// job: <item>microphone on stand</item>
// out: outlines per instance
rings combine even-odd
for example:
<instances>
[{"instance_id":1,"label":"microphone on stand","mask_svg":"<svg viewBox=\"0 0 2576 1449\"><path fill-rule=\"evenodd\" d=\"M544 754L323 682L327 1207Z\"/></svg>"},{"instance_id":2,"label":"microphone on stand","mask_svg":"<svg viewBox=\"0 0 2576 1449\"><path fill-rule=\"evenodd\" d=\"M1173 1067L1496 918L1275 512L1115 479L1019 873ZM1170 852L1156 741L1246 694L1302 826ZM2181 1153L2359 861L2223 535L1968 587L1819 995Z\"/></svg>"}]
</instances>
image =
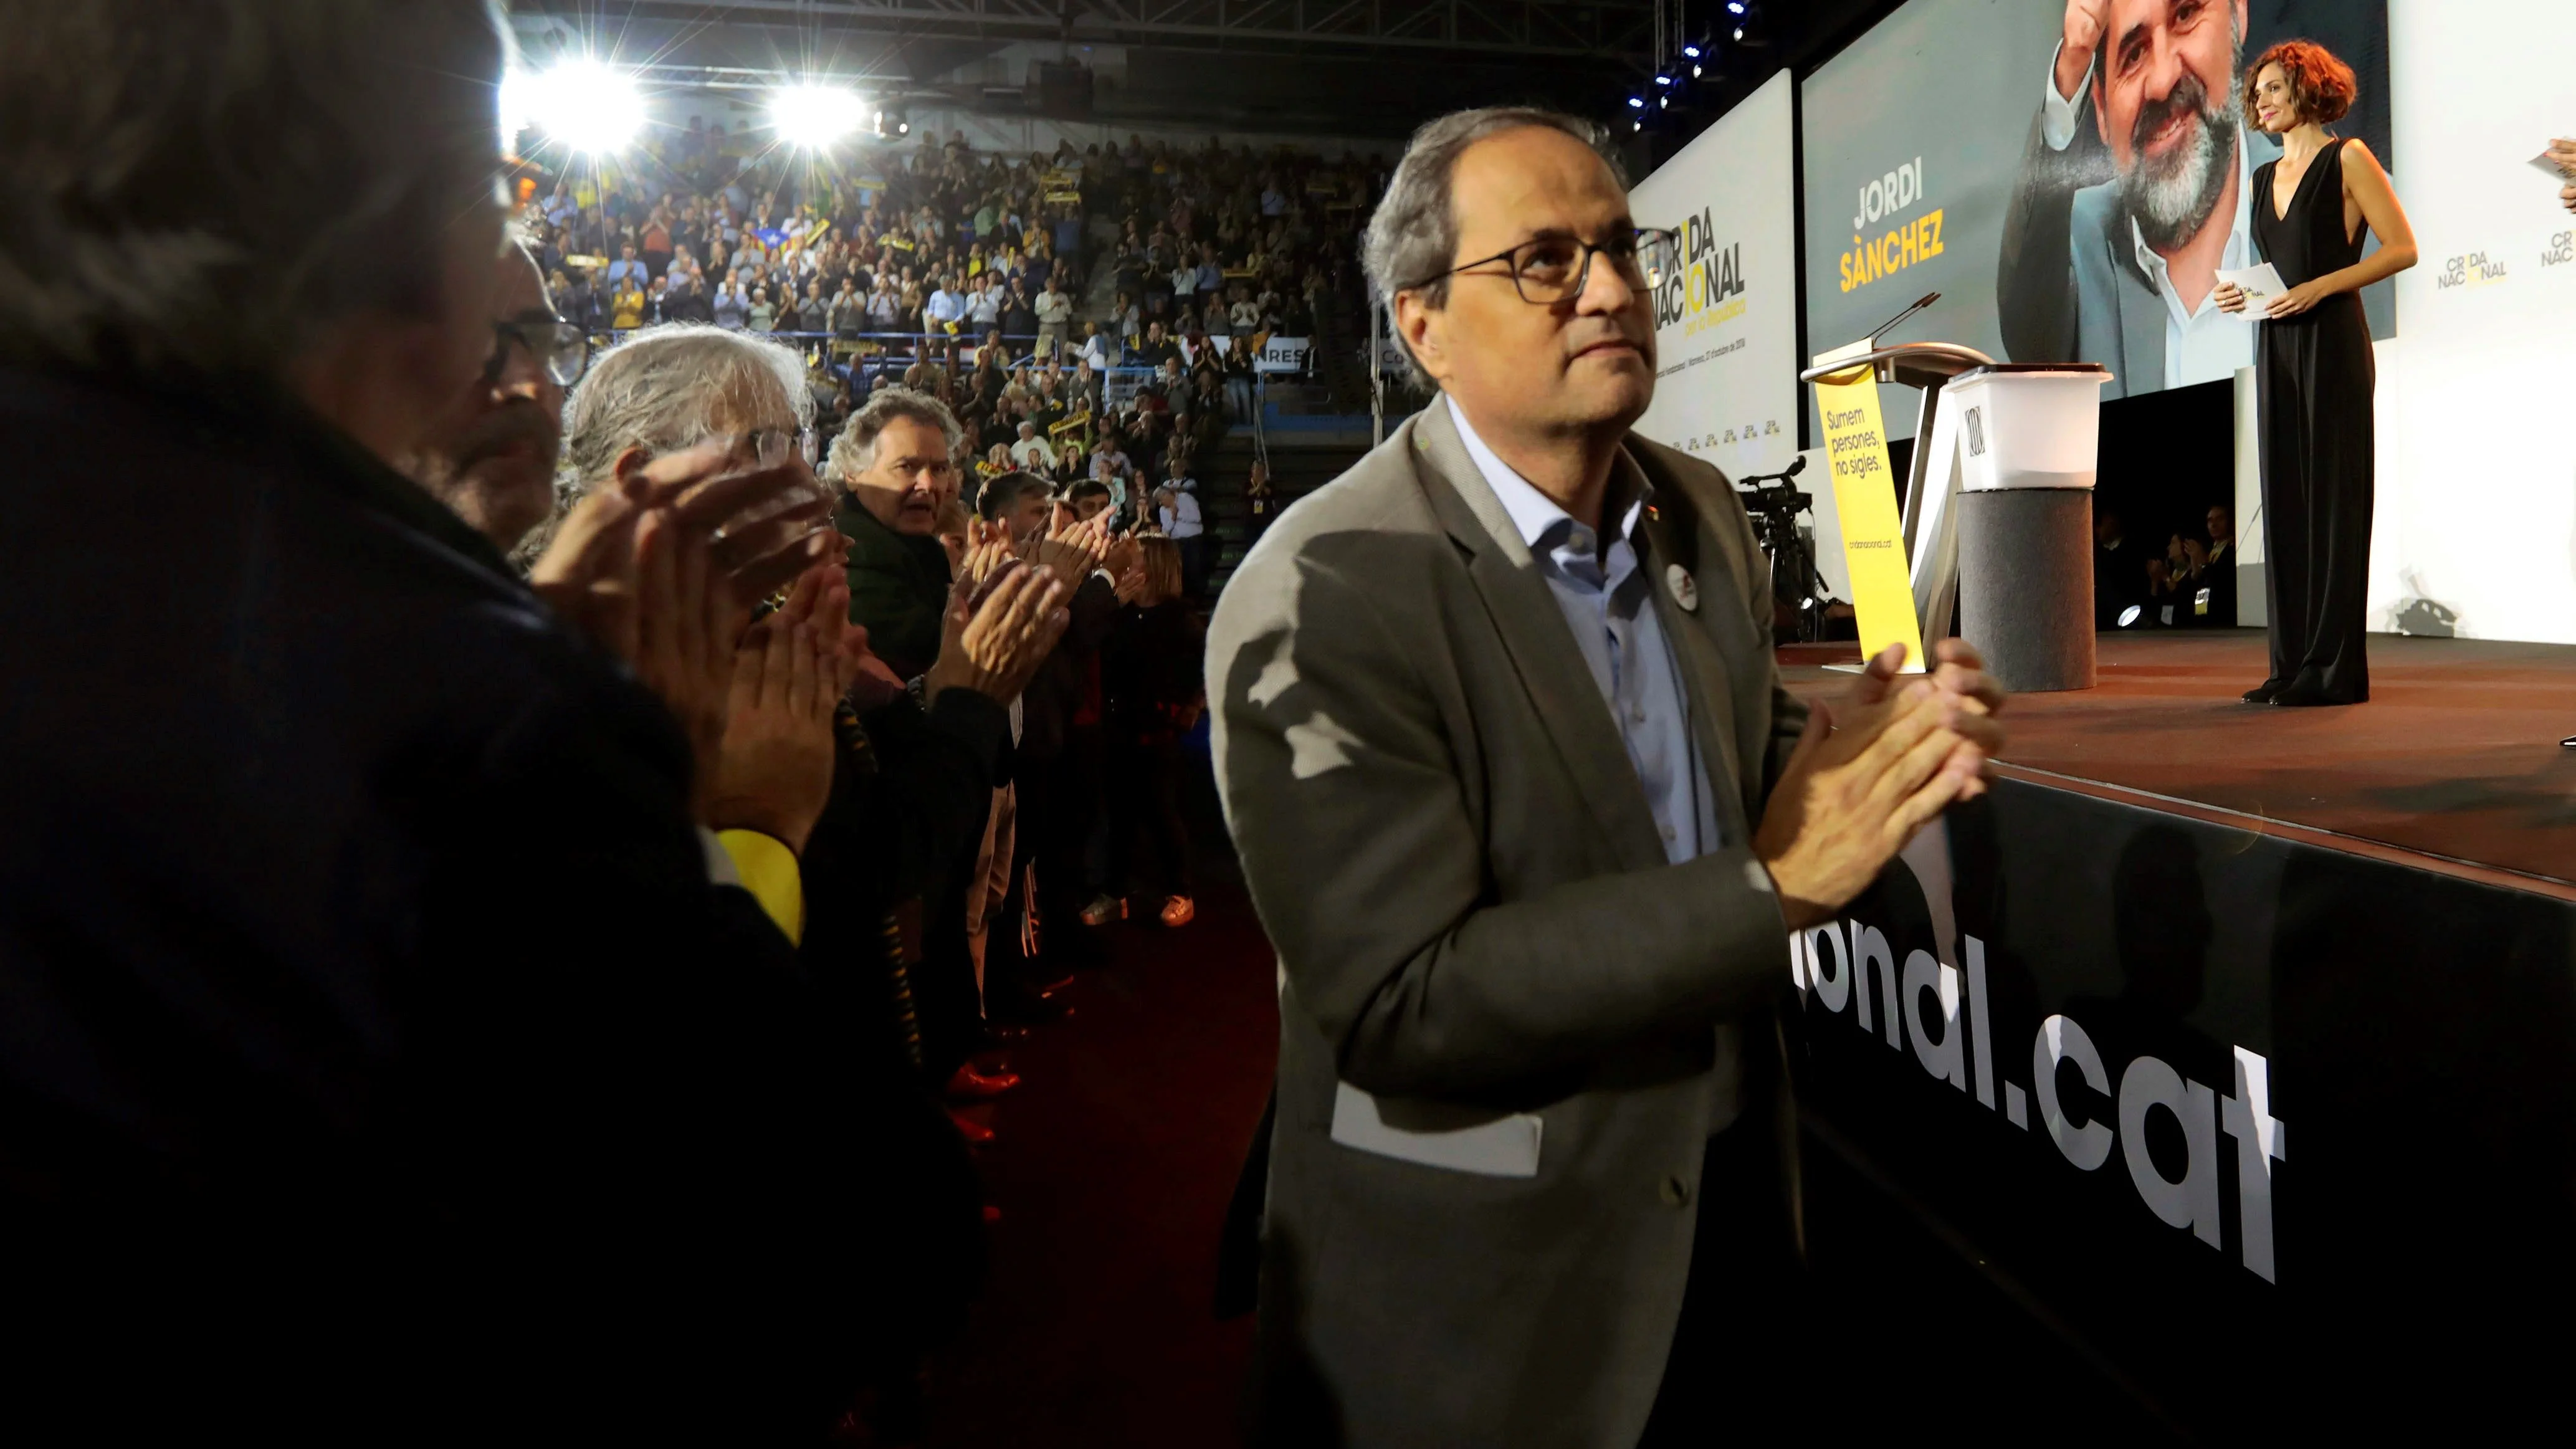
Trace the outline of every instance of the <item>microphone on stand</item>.
<instances>
[{"instance_id":1,"label":"microphone on stand","mask_svg":"<svg viewBox=\"0 0 2576 1449\"><path fill-rule=\"evenodd\" d=\"M1936 291L1928 294L1913 303L1889 320L1865 334L1870 340L1872 348L1877 345L1878 339L1902 323L1939 300L1942 294Z\"/></svg>"}]
</instances>

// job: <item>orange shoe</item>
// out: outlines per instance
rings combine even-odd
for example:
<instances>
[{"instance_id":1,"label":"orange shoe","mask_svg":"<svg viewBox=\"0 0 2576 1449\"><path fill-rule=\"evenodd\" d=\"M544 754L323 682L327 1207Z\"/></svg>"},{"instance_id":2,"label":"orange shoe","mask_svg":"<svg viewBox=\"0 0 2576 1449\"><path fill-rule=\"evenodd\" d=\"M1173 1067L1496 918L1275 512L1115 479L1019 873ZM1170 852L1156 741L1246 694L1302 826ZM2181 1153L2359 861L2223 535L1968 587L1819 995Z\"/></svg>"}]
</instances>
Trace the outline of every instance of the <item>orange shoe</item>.
<instances>
[{"instance_id":1,"label":"orange shoe","mask_svg":"<svg viewBox=\"0 0 2576 1449\"><path fill-rule=\"evenodd\" d=\"M1189 924L1195 918L1195 908L1192 899L1186 896L1174 895L1167 899L1160 912L1160 920L1167 928L1178 928Z\"/></svg>"}]
</instances>

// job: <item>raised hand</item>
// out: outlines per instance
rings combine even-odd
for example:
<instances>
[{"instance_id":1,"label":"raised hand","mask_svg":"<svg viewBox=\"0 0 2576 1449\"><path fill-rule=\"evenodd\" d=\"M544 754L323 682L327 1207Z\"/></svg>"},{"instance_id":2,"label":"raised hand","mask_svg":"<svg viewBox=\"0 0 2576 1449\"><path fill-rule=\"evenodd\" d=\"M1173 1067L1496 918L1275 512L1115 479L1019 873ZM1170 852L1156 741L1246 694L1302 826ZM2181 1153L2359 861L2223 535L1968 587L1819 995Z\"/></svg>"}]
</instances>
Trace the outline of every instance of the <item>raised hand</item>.
<instances>
[{"instance_id":1,"label":"raised hand","mask_svg":"<svg viewBox=\"0 0 2576 1449\"><path fill-rule=\"evenodd\" d=\"M1115 575L1115 593L1120 605L1131 606L1140 603L1148 590L1149 582L1141 563L1130 565Z\"/></svg>"},{"instance_id":2,"label":"raised hand","mask_svg":"<svg viewBox=\"0 0 2576 1449\"><path fill-rule=\"evenodd\" d=\"M1798 930L1825 920L1868 886L1922 826L1961 797L1977 776L1959 761L1961 744L1970 737L1976 703L1919 680L1904 686L1881 704L1864 707L1817 705L1755 831L1754 850L1771 874L1788 925Z\"/></svg>"},{"instance_id":3,"label":"raised hand","mask_svg":"<svg viewBox=\"0 0 2576 1449\"><path fill-rule=\"evenodd\" d=\"M979 520L970 524L969 543L959 580L980 588L1016 559L1007 524L996 522L987 523Z\"/></svg>"},{"instance_id":4,"label":"raised hand","mask_svg":"<svg viewBox=\"0 0 2576 1449\"><path fill-rule=\"evenodd\" d=\"M1033 562L1054 571L1059 577L1078 582L1097 569L1108 548L1108 533L1105 519L1099 517L1087 522L1077 520L1067 511L1059 510L1051 527L1038 544Z\"/></svg>"},{"instance_id":5,"label":"raised hand","mask_svg":"<svg viewBox=\"0 0 2576 1449\"><path fill-rule=\"evenodd\" d=\"M931 700L947 688L968 688L1006 705L1018 697L1070 624L1070 612L1062 606L1070 591L1047 567L1009 569L977 601L963 583L952 594L940 655L924 679L924 693Z\"/></svg>"},{"instance_id":6,"label":"raised hand","mask_svg":"<svg viewBox=\"0 0 2576 1449\"><path fill-rule=\"evenodd\" d=\"M785 626L774 616L751 629L733 655L721 743L703 818L712 829L756 829L801 852L829 798L837 745L831 721L838 696L830 691L818 663L822 654L810 623Z\"/></svg>"},{"instance_id":7,"label":"raised hand","mask_svg":"<svg viewBox=\"0 0 2576 1449\"><path fill-rule=\"evenodd\" d=\"M2101 45L2108 27L2108 0L2069 0L2064 13L2061 44L2053 75L2059 96L2073 100Z\"/></svg>"},{"instance_id":8,"label":"raised hand","mask_svg":"<svg viewBox=\"0 0 2576 1449\"><path fill-rule=\"evenodd\" d=\"M741 439L719 439L657 458L634 449L572 510L530 573L531 583L573 622L592 631L602 646L633 661L635 625L618 599L633 592L636 533L647 511L663 510L678 527L708 539L713 569L730 581L730 596L744 607L769 595L810 566L830 558L847 546L829 525L830 501L801 460L769 468L747 465L748 447Z\"/></svg>"},{"instance_id":9,"label":"raised hand","mask_svg":"<svg viewBox=\"0 0 2576 1449\"><path fill-rule=\"evenodd\" d=\"M726 581L712 569L707 539L673 521L667 509L647 509L636 530L635 652L632 661L638 680L668 706L691 742L703 805L724 732L738 611Z\"/></svg>"}]
</instances>

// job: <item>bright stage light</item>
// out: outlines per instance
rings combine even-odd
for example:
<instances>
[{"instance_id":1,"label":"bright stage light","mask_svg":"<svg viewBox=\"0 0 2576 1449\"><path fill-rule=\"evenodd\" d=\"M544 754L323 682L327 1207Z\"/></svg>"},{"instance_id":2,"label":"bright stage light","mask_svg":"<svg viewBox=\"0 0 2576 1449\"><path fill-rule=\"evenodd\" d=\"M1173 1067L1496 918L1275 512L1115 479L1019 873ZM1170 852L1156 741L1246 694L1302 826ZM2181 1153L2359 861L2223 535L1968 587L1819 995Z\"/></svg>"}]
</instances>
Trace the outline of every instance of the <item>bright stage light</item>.
<instances>
[{"instance_id":1,"label":"bright stage light","mask_svg":"<svg viewBox=\"0 0 2576 1449\"><path fill-rule=\"evenodd\" d=\"M770 122L781 140L794 146L812 149L827 147L858 131L867 121L867 112L859 95L845 88L815 84L802 84L785 87L772 96L769 109Z\"/></svg>"},{"instance_id":2,"label":"bright stage light","mask_svg":"<svg viewBox=\"0 0 2576 1449\"><path fill-rule=\"evenodd\" d=\"M631 142L644 124L642 95L632 76L587 57L564 62L545 72L514 77L504 83L502 107L506 123L535 124L550 139L575 151L595 155L619 150Z\"/></svg>"}]
</instances>

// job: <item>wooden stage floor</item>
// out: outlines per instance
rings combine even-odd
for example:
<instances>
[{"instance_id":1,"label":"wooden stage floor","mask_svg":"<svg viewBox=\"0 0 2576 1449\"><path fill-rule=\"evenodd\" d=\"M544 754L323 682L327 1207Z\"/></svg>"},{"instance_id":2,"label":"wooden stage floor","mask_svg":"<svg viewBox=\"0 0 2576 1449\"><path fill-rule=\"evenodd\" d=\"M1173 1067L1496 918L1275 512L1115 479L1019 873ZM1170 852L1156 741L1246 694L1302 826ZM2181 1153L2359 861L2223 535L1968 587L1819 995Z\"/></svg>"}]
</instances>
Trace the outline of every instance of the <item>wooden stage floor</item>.
<instances>
[{"instance_id":1,"label":"wooden stage floor","mask_svg":"<svg viewBox=\"0 0 2576 1449\"><path fill-rule=\"evenodd\" d=\"M2057 786L2576 900L2576 751L2558 743L2576 732L2576 647L2377 635L2370 638L2373 701L2353 708L2291 709L2243 704L2237 697L2266 674L2265 637L2260 630L2116 633L2100 636L2098 686L2091 691L2017 696L2010 706L2011 739L1998 770L2033 783ZM1821 666L1857 656L1850 644L1784 648L1780 657L1790 689L1803 695L1838 691L1848 679Z\"/></svg>"}]
</instances>

